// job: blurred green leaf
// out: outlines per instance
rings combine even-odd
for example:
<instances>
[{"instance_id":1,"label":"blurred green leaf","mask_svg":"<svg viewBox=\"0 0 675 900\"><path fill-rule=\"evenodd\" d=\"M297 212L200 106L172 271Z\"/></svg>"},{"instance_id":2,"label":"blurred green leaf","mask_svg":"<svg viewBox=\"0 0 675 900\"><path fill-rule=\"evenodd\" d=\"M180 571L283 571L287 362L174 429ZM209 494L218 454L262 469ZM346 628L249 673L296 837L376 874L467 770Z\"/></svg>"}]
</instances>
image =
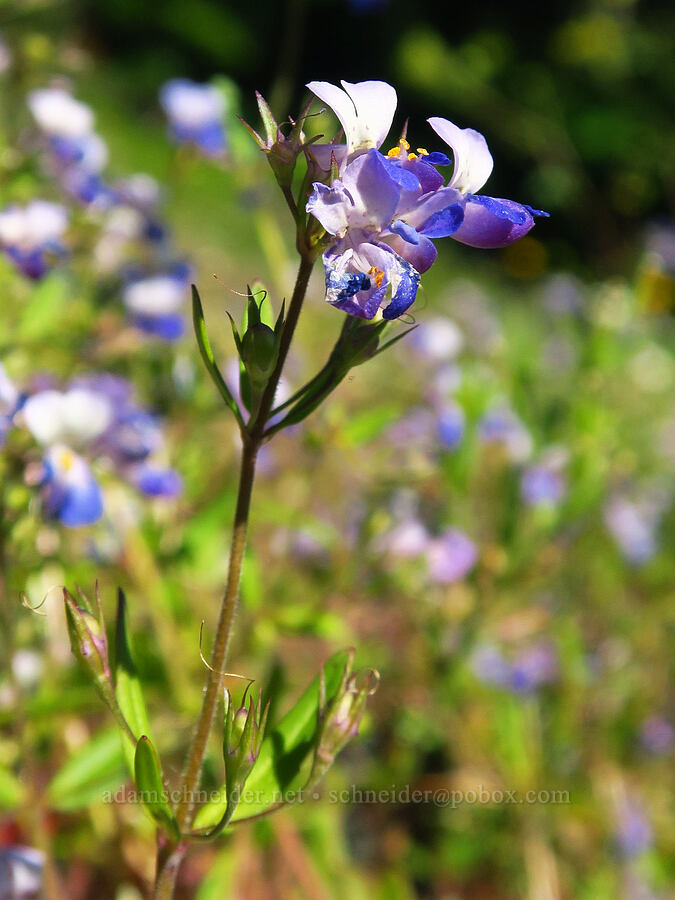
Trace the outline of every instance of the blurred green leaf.
<instances>
[{"instance_id":1,"label":"blurred green leaf","mask_svg":"<svg viewBox=\"0 0 675 900\"><path fill-rule=\"evenodd\" d=\"M59 811L70 812L85 808L102 799L104 791L113 791L124 782L126 775L124 759L117 729L113 728L101 732L93 737L70 757L48 785L47 796L50 806Z\"/></svg>"},{"instance_id":2,"label":"blurred green leaf","mask_svg":"<svg viewBox=\"0 0 675 900\"><path fill-rule=\"evenodd\" d=\"M64 276L57 272L53 272L45 278L33 289L29 301L23 308L19 325L18 340L23 341L34 341L50 337L61 328L66 317L66 308L72 291L72 287Z\"/></svg>"}]
</instances>

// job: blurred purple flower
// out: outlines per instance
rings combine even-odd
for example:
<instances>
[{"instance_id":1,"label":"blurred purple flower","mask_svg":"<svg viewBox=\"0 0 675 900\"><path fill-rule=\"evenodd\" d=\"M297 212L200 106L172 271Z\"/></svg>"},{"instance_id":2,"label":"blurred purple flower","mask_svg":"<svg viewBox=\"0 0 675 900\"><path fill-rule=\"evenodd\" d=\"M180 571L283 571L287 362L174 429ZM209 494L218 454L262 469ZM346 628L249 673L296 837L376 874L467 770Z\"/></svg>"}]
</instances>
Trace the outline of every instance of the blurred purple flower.
<instances>
[{"instance_id":1,"label":"blurred purple flower","mask_svg":"<svg viewBox=\"0 0 675 900\"><path fill-rule=\"evenodd\" d=\"M4 38L0 35L0 75L4 75L11 67L13 60L13 54L8 44Z\"/></svg>"},{"instance_id":2,"label":"blurred purple flower","mask_svg":"<svg viewBox=\"0 0 675 900\"><path fill-rule=\"evenodd\" d=\"M658 548L656 532L658 521L658 512L648 503L633 502L623 497L618 496L611 500L605 510L605 523L624 556L630 564L638 566L647 563L654 555Z\"/></svg>"},{"instance_id":3,"label":"blurred purple flower","mask_svg":"<svg viewBox=\"0 0 675 900\"><path fill-rule=\"evenodd\" d=\"M427 551L427 562L430 579L439 584L449 584L460 580L470 573L476 563L478 555L476 545L463 533L457 529L450 528L430 542Z\"/></svg>"},{"instance_id":4,"label":"blurred purple flower","mask_svg":"<svg viewBox=\"0 0 675 900\"><path fill-rule=\"evenodd\" d=\"M623 803L618 813L616 831L615 835L618 849L622 856L630 858L641 855L650 848L652 841L652 828L641 805L634 798Z\"/></svg>"},{"instance_id":5,"label":"blurred purple flower","mask_svg":"<svg viewBox=\"0 0 675 900\"><path fill-rule=\"evenodd\" d=\"M21 400L18 390L7 373L4 366L0 361L0 449L12 424L13 416L19 407Z\"/></svg>"},{"instance_id":6,"label":"blurred purple flower","mask_svg":"<svg viewBox=\"0 0 675 900\"><path fill-rule=\"evenodd\" d=\"M108 460L114 467L118 475L149 496L176 497L183 487L180 477L175 471L158 465L157 458L164 447L160 421L132 403L130 385L123 379L104 373L76 378L64 392L51 388L36 391L28 397L21 410L23 422L39 444L45 447L41 472L32 479L41 485L45 513L70 527L92 524L102 516L104 508L103 494L90 466L90 460Z\"/></svg>"},{"instance_id":7,"label":"blurred purple flower","mask_svg":"<svg viewBox=\"0 0 675 900\"><path fill-rule=\"evenodd\" d=\"M419 519L410 517L399 522L391 529L379 537L375 543L375 549L379 552L385 553L395 559L420 557L428 548L431 538L425 526Z\"/></svg>"},{"instance_id":8,"label":"blurred purple flower","mask_svg":"<svg viewBox=\"0 0 675 900\"><path fill-rule=\"evenodd\" d=\"M43 136L50 166L64 191L77 201L87 206L109 207L114 201L113 192L103 179L101 174L108 162L108 148L101 136L94 131L94 114L89 106L76 99L63 87L51 87L32 91L28 97L28 105L38 128Z\"/></svg>"},{"instance_id":9,"label":"blurred purple flower","mask_svg":"<svg viewBox=\"0 0 675 900\"><path fill-rule=\"evenodd\" d=\"M190 271L185 264L177 264L167 271L147 277L134 278L123 288L123 300L135 326L145 333L170 341L181 337L185 329L185 318L183 312L188 294Z\"/></svg>"},{"instance_id":10,"label":"blurred purple flower","mask_svg":"<svg viewBox=\"0 0 675 900\"><path fill-rule=\"evenodd\" d=\"M55 257L63 255L66 250L61 240L68 226L68 213L63 206L43 200L33 200L24 207L15 205L7 207L0 212L0 246L19 271L30 279L39 280L48 272Z\"/></svg>"},{"instance_id":11,"label":"blurred purple flower","mask_svg":"<svg viewBox=\"0 0 675 900\"><path fill-rule=\"evenodd\" d=\"M575 314L581 311L584 303L582 282L574 276L564 273L559 273L551 277L544 287L542 299L543 305L546 310L554 315L561 316Z\"/></svg>"},{"instance_id":12,"label":"blurred purple flower","mask_svg":"<svg viewBox=\"0 0 675 900\"><path fill-rule=\"evenodd\" d=\"M511 670L509 665L500 650L492 645L480 645L473 653L471 657L471 668L477 678L482 682L503 687L509 683Z\"/></svg>"},{"instance_id":13,"label":"blurred purple flower","mask_svg":"<svg viewBox=\"0 0 675 900\"><path fill-rule=\"evenodd\" d=\"M549 643L540 643L526 649L517 655L510 668L509 679L509 685L517 693L530 693L542 686L555 680L558 674L558 665L557 658L554 648Z\"/></svg>"},{"instance_id":14,"label":"blurred purple flower","mask_svg":"<svg viewBox=\"0 0 675 900\"><path fill-rule=\"evenodd\" d=\"M672 750L675 743L675 728L672 723L662 716L658 715L653 715L643 722L640 732L640 739L643 747L650 753L654 755L666 755Z\"/></svg>"},{"instance_id":15,"label":"blurred purple flower","mask_svg":"<svg viewBox=\"0 0 675 900\"><path fill-rule=\"evenodd\" d=\"M566 485L562 474L552 466L544 464L527 467L521 476L521 495L526 505L536 507L554 507L562 500L566 491Z\"/></svg>"},{"instance_id":16,"label":"blurred purple flower","mask_svg":"<svg viewBox=\"0 0 675 900\"><path fill-rule=\"evenodd\" d=\"M481 645L473 653L471 659L471 667L477 678L485 683L504 688L516 694L528 694L555 680L558 674L558 663L554 648L549 643L539 643L520 651L512 661L508 661L500 649L492 645Z\"/></svg>"},{"instance_id":17,"label":"blurred purple flower","mask_svg":"<svg viewBox=\"0 0 675 900\"><path fill-rule=\"evenodd\" d=\"M529 433L521 421L508 407L498 406L486 413L479 423L479 433L481 441L485 444L493 444L500 445L504 448L509 459L513 462L523 462L530 457L532 449L532 440Z\"/></svg>"},{"instance_id":18,"label":"blurred purple flower","mask_svg":"<svg viewBox=\"0 0 675 900\"><path fill-rule=\"evenodd\" d=\"M465 417L462 409L457 404L451 403L447 403L438 410L437 427L437 432L439 440L443 448L447 450L455 449L461 442L464 435L465 427Z\"/></svg>"}]
</instances>

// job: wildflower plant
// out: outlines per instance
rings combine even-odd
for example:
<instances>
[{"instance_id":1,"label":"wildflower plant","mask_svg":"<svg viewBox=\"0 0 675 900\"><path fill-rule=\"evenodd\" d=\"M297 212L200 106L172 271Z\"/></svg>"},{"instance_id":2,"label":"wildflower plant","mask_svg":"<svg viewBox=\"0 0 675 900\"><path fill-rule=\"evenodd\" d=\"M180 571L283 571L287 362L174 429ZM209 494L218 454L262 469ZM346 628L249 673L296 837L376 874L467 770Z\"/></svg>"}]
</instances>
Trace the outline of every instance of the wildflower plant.
<instances>
[{"instance_id":1,"label":"wildflower plant","mask_svg":"<svg viewBox=\"0 0 675 900\"><path fill-rule=\"evenodd\" d=\"M503 247L528 233L542 212L524 204L477 194L491 173L492 159L483 136L438 117L428 120L439 149L411 148L405 132L383 153L396 109L396 91L381 81L337 85L310 81L310 92L335 112L344 133L331 140L304 135L311 101L294 120L278 125L264 97L257 95L262 129L245 125L266 158L291 214L299 263L292 296L274 303L263 289L247 287L243 322L230 318L238 362L237 385L224 374L209 337L198 286L191 287L194 330L203 364L238 428L241 441L240 470L226 581L202 698L175 801L169 799L167 775L153 736L128 631L125 595L119 593L114 639L108 638L100 600L63 592L72 649L119 725L129 772L158 831L155 899L173 897L179 868L190 843L216 838L237 824L275 811L291 793L315 785L348 742L355 737L376 677L355 674L352 649L332 656L294 706L267 732L268 698L246 691L239 705L225 689L257 464L264 446L280 432L303 421L327 399L350 372L405 337L409 330L396 323L414 305L423 275L437 259L436 240L447 237L478 248ZM180 477L161 460L161 429L154 416L132 403L128 387L114 378L95 376L19 394L8 381L0 395L0 429L24 427L41 450L33 472L46 514L73 528L96 521L104 511L103 493L96 472L97 459L147 495L175 497L180 491ZM59 87L32 94L29 105L41 132L47 163L67 197L110 218L134 211L144 239L159 246L158 260L150 270L129 266L123 275L122 298L136 328L165 339L177 339L182 332L181 301L190 271L168 253L141 185L103 181L106 151L94 130L91 112ZM338 334L323 367L285 400L280 398L279 387L312 276L319 259L323 268L326 301L335 311ZM161 91L173 138L213 157L226 154L222 99L210 88L173 80ZM8 210L0 215L0 240L6 253L29 278L40 279L66 225L52 208L51 230L33 225L34 210ZM414 555L426 556L430 580L444 586L464 577L476 565L477 547L461 531L450 529L433 538L420 523L416 531ZM196 803L210 737L223 705L222 791L205 805ZM439 405L436 428L447 449L461 443L465 419L456 405Z\"/></svg>"}]
</instances>

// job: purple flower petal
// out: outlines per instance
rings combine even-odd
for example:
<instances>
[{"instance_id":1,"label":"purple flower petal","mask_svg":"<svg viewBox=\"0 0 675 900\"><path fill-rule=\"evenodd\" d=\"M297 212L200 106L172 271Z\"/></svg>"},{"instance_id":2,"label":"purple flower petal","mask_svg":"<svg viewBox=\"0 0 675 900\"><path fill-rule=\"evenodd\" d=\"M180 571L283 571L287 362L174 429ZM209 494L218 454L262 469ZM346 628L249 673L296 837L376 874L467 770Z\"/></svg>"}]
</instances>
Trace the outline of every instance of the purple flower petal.
<instances>
[{"instance_id":1,"label":"purple flower petal","mask_svg":"<svg viewBox=\"0 0 675 900\"><path fill-rule=\"evenodd\" d=\"M451 236L456 240L473 247L488 249L503 247L521 238L529 232L534 224L534 218L527 208L517 202L505 199L471 195L467 199L463 221L460 228Z\"/></svg>"}]
</instances>

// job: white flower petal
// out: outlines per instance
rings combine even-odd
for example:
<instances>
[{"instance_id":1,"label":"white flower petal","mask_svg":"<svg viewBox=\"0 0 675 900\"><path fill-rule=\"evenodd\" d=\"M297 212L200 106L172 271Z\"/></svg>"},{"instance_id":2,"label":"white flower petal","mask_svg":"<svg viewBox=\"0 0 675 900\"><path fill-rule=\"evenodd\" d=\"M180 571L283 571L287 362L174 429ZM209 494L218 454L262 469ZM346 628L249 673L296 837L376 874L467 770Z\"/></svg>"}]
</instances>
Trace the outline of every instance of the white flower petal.
<instances>
[{"instance_id":1,"label":"white flower petal","mask_svg":"<svg viewBox=\"0 0 675 900\"><path fill-rule=\"evenodd\" d=\"M53 444L64 439L66 432L64 412L64 395L58 390L45 390L29 397L23 407L22 412L26 426L38 442L44 445Z\"/></svg>"},{"instance_id":2,"label":"white flower petal","mask_svg":"<svg viewBox=\"0 0 675 900\"><path fill-rule=\"evenodd\" d=\"M97 437L105 431L112 421L113 412L109 399L103 395L83 388L73 388L64 395L63 404L63 411L65 427L72 441L81 444L87 443Z\"/></svg>"},{"instance_id":3,"label":"white flower petal","mask_svg":"<svg viewBox=\"0 0 675 900\"><path fill-rule=\"evenodd\" d=\"M348 148L348 158L355 152L380 147L390 129L397 103L396 90L385 82L371 81L354 84L342 81L344 90L327 82L313 81L306 86L332 109L343 127Z\"/></svg>"},{"instance_id":4,"label":"white flower petal","mask_svg":"<svg viewBox=\"0 0 675 900\"><path fill-rule=\"evenodd\" d=\"M156 276L151 278L143 279L130 284L124 291L124 302L128 309L134 314L154 316L170 314L177 311L182 305L185 297L185 285L177 279L169 276Z\"/></svg>"},{"instance_id":5,"label":"white flower petal","mask_svg":"<svg viewBox=\"0 0 675 900\"><path fill-rule=\"evenodd\" d=\"M94 115L89 106L73 98L71 94L60 88L48 88L32 91L28 97L28 106L39 127L46 133L65 137L74 138L84 137L91 132L94 122Z\"/></svg>"},{"instance_id":6,"label":"white flower petal","mask_svg":"<svg viewBox=\"0 0 675 900\"><path fill-rule=\"evenodd\" d=\"M453 175L448 185L464 193L475 193L484 185L492 172L493 160L483 135L470 128L462 129L446 119L438 117L427 119L432 128L452 148L454 166Z\"/></svg>"}]
</instances>

